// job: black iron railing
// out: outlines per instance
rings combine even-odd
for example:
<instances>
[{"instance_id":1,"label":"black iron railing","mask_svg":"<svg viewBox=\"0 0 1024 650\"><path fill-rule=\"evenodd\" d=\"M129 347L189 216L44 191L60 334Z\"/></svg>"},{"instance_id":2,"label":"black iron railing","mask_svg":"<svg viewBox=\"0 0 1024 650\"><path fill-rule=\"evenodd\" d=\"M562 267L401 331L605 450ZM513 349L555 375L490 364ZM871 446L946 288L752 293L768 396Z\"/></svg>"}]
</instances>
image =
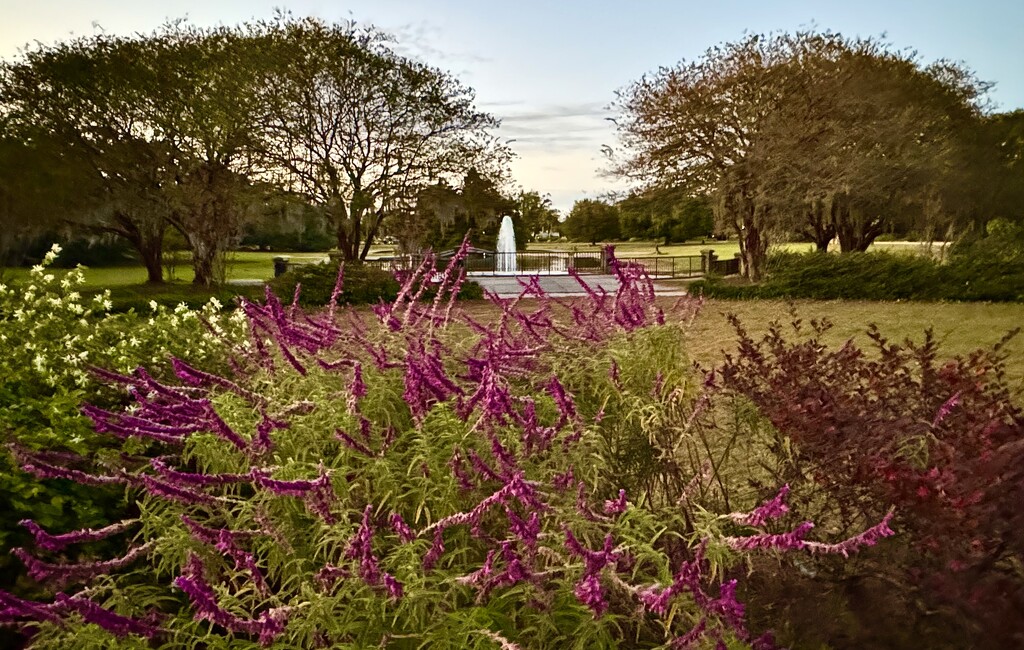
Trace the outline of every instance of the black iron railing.
<instances>
[{"instance_id":1,"label":"black iron railing","mask_svg":"<svg viewBox=\"0 0 1024 650\"><path fill-rule=\"evenodd\" d=\"M600 251L570 252L530 251L526 252L506 253L491 252L470 254L462 261L467 272L474 275L563 275L573 271L582 274L610 274L607 256ZM688 278L701 276L709 271L723 275L739 273L739 259L718 260L713 256L664 256L649 257L615 257L619 262L641 265L652 278ZM371 259L363 262L368 266L392 272L414 270L422 264L424 257L420 255L403 255L385 258ZM275 260L275 271L282 271L293 265L284 260L280 270ZM447 260L441 258L437 264L442 268Z\"/></svg>"}]
</instances>

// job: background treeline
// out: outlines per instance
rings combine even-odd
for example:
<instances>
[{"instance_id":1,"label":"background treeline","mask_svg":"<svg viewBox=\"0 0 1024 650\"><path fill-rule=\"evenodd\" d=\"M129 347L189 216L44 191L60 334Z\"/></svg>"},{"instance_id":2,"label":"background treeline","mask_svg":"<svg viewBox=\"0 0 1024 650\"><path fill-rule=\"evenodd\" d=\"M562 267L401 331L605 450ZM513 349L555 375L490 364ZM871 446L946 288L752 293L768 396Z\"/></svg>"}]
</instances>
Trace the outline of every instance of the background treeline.
<instances>
[{"instance_id":1,"label":"background treeline","mask_svg":"<svg viewBox=\"0 0 1024 650\"><path fill-rule=\"evenodd\" d=\"M207 29L172 22L149 34L126 37L104 34L32 47L0 68L0 251L14 263L38 253L41 241L55 236L129 248L147 268L150 282L162 281L164 256L175 237L187 252L199 285L217 282L222 252L239 244L304 249L336 247L347 261L363 259L378 238L410 232L408 221L427 212L417 204L421 192L440 183L460 184L468 202L476 186L485 185L484 195L505 183L510 152L490 133L498 121L474 107L474 92L446 72L397 53L386 34L353 23L333 24L281 15L273 21Z\"/></svg>"},{"instance_id":2,"label":"background treeline","mask_svg":"<svg viewBox=\"0 0 1024 650\"><path fill-rule=\"evenodd\" d=\"M851 39L835 33L804 32L793 34L749 35L739 42L712 47L700 59L657 70L619 91L615 106L620 147L612 152L613 171L636 186L633 196L620 203L620 228L636 224L631 202L654 202L667 195L705 197L714 214L714 231L738 236L745 275L754 281L763 275L770 243L795 239L814 242L821 251L836 238L843 252L863 251L881 235L912 236L925 240L955 240L967 233L985 237L987 223L996 217L1018 223L1024 218L1024 110L995 114L985 102L988 85L963 66L946 61L924 64L914 54L875 39ZM674 210L685 213L686 201L675 201Z\"/></svg>"}]
</instances>

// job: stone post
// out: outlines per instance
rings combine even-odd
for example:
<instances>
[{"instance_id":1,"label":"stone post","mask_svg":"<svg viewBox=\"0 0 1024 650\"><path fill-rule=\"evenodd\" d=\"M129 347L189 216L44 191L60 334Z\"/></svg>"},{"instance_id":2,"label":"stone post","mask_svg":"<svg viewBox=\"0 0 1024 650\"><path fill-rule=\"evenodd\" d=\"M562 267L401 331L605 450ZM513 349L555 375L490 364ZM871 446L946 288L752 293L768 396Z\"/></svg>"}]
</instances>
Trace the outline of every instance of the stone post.
<instances>
[{"instance_id":1,"label":"stone post","mask_svg":"<svg viewBox=\"0 0 1024 650\"><path fill-rule=\"evenodd\" d=\"M709 273L713 272L713 265L716 260L716 254L713 249L701 250L701 271L706 275Z\"/></svg>"}]
</instances>

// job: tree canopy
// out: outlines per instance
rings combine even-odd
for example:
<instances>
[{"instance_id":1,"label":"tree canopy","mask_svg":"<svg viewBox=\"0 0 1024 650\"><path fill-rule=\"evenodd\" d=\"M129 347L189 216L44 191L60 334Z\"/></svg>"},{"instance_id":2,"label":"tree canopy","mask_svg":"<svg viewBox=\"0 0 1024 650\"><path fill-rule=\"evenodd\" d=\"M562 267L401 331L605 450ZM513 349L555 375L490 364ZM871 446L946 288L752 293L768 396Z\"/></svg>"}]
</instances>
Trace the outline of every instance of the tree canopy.
<instances>
[{"instance_id":1,"label":"tree canopy","mask_svg":"<svg viewBox=\"0 0 1024 650\"><path fill-rule=\"evenodd\" d=\"M59 158L76 171L83 196L62 205L57 220L82 232L109 232L130 241L148 267L150 281L160 281L163 238L169 227L179 231L190 248L197 284L215 282L218 255L238 241L248 219L265 214L274 194L303 198L326 220L345 259L364 259L386 219L409 217L419 192L441 180L458 181L473 167L501 177L511 153L490 134L498 121L474 107L474 92L448 73L397 53L386 33L351 23L337 24L282 15L272 21L201 30L182 22L167 24L153 33L124 37L103 34L35 47L0 67L0 134L4 143L39 150L42 142L60 143ZM31 192L8 181L2 193L21 192L17 205L25 204ZM22 218L8 208L4 219Z\"/></svg>"},{"instance_id":2,"label":"tree canopy","mask_svg":"<svg viewBox=\"0 0 1024 650\"><path fill-rule=\"evenodd\" d=\"M739 238L745 273L755 279L760 278L769 241L799 231L823 245L837 235L844 250L863 250L894 220L916 214L934 220L949 217L951 198L941 191L957 173L956 162L964 149L964 131L981 117L980 99L987 87L962 67L945 62L923 66L913 54L897 52L875 39L849 39L834 33L805 32L794 34L750 35L739 41L709 49L700 59L650 73L617 93L619 147L613 170L646 191L674 188L711 198L719 225L735 231Z\"/></svg>"}]
</instances>

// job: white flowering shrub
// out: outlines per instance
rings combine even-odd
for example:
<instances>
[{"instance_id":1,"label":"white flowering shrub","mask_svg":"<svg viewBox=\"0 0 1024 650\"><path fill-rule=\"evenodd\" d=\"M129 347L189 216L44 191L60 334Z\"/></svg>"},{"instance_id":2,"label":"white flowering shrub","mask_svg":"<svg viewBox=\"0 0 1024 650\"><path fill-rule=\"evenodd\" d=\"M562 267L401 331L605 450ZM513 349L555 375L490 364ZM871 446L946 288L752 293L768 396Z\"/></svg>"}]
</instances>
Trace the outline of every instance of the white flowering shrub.
<instances>
[{"instance_id":1,"label":"white flowering shrub","mask_svg":"<svg viewBox=\"0 0 1024 650\"><path fill-rule=\"evenodd\" d=\"M148 313L109 314L112 305L108 291L87 299L83 294L84 276L80 269L66 271L51 268L61 249L56 244L40 264L31 269L26 280L0 285L0 431L8 448L0 456L0 543L17 542L24 533L15 522L27 515L38 516L58 527L90 525L109 519L109 509L120 507L118 498L94 487L43 483L17 470L9 451L14 448L62 450L88 454L97 452L88 422L78 411L82 401L111 402L125 397L102 389L89 369L95 367L127 373L142 365L170 374L170 356L201 364L226 369L226 349L247 339L245 315L228 313L215 298L199 311L181 305L171 309L153 304ZM9 558L0 558L1 584L18 574L8 570Z\"/></svg>"}]
</instances>

